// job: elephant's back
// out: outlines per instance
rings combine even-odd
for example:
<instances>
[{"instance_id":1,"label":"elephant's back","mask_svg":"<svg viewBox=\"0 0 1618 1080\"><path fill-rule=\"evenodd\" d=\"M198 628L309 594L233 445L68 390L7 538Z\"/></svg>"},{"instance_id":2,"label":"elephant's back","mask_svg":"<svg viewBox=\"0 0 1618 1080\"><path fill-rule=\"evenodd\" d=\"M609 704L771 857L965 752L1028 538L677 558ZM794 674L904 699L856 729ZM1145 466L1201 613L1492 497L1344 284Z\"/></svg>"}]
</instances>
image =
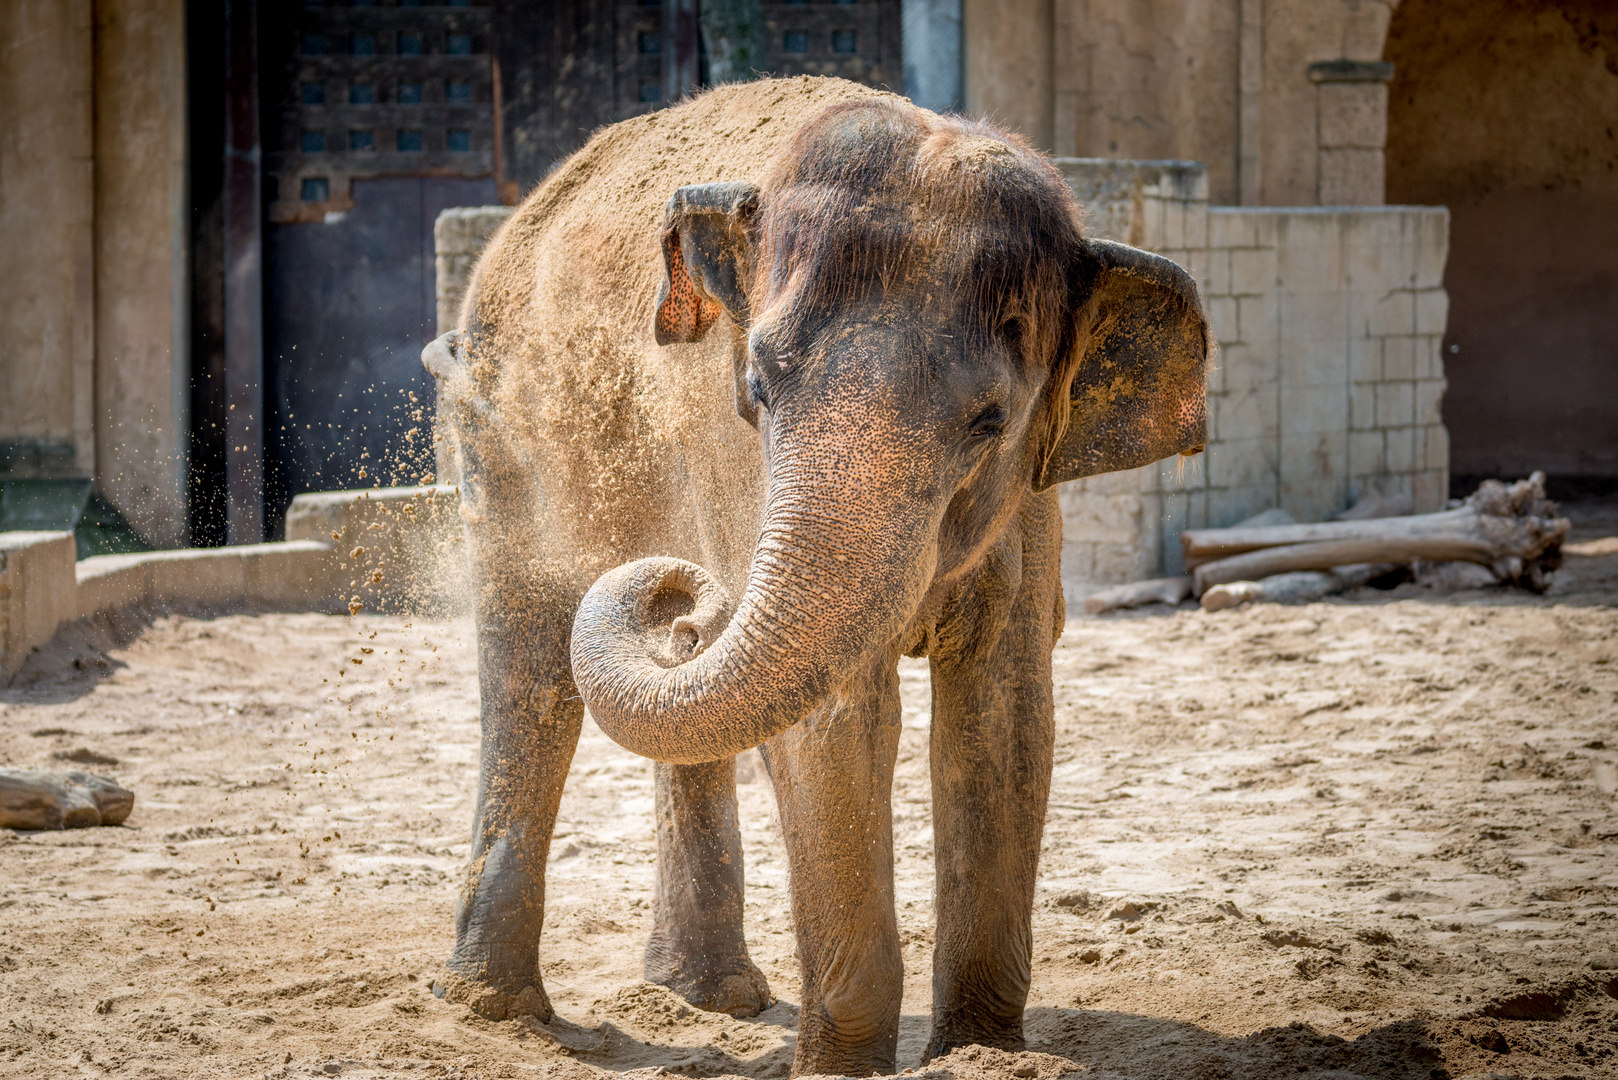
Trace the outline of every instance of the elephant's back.
<instances>
[{"instance_id":1,"label":"elephant's back","mask_svg":"<svg viewBox=\"0 0 1618 1080\"><path fill-rule=\"evenodd\" d=\"M602 128L530 195L495 236L478 266L461 322L474 335L473 362L506 428L544 488L554 527L572 533L569 547L607 565L643 554L670 554L702 559L725 579L733 561L750 554L762 495L737 488L759 474L757 434L735 415L731 333L724 319L699 343L659 348L652 339L652 309L663 272L660 236L665 203L683 185L721 181L760 181L776 152L815 116L833 104L881 93L840 79L806 77L728 85L671 108ZM703 515L712 494L725 485L735 509L699 522L685 539L669 536L669 522Z\"/></svg>"},{"instance_id":2,"label":"elephant's back","mask_svg":"<svg viewBox=\"0 0 1618 1080\"><path fill-rule=\"evenodd\" d=\"M837 102L882 94L870 88L836 78L802 77L726 85L676 106L602 128L525 200L491 242L479 268L476 310L467 314L484 326L502 325L532 305L536 288L561 288L597 318L610 314L650 335L651 308L661 274L659 234L666 200L682 185L722 181L759 181L775 152L814 116Z\"/></svg>"}]
</instances>

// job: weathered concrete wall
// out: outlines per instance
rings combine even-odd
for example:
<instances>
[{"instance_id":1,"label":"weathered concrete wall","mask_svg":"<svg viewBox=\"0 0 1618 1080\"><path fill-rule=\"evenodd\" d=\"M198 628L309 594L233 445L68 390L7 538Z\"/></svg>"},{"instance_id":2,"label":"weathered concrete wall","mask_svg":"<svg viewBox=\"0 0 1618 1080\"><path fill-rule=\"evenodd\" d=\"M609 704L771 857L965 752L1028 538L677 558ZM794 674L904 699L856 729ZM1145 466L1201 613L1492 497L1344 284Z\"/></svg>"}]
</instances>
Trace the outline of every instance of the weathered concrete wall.
<instances>
[{"instance_id":1,"label":"weathered concrete wall","mask_svg":"<svg viewBox=\"0 0 1618 1080\"><path fill-rule=\"evenodd\" d=\"M1062 156L1206 161L1215 203L1253 205L1374 205L1383 202L1383 120L1386 110L1386 70L1379 65L1393 0L968 0L965 33L968 110L1002 122Z\"/></svg>"},{"instance_id":2,"label":"weathered concrete wall","mask_svg":"<svg viewBox=\"0 0 1618 1080\"><path fill-rule=\"evenodd\" d=\"M1365 145L1364 113L1368 110L1385 115L1385 87L1375 79L1351 78L1344 82L1311 79L1310 66L1344 60L1371 63L1380 60L1393 3L1376 0L1262 0L1260 29L1262 38L1261 141L1261 189L1256 204L1275 206L1373 204L1382 202L1382 145ZM1244 7L1258 1L1244 0Z\"/></svg>"},{"instance_id":3,"label":"weathered concrete wall","mask_svg":"<svg viewBox=\"0 0 1618 1080\"><path fill-rule=\"evenodd\" d=\"M453 208L441 212L434 223L437 333L442 334L455 328L476 261L490 238L512 213L514 208L503 206Z\"/></svg>"},{"instance_id":4,"label":"weathered concrete wall","mask_svg":"<svg viewBox=\"0 0 1618 1080\"><path fill-rule=\"evenodd\" d=\"M965 109L968 114L983 116L1027 136L1038 147L1048 149L1053 145L1052 108L1053 72L1053 11L1064 0L964 0L963 19Z\"/></svg>"},{"instance_id":5,"label":"weathered concrete wall","mask_svg":"<svg viewBox=\"0 0 1618 1080\"><path fill-rule=\"evenodd\" d=\"M8 299L0 311L0 474L92 478L137 529L158 545L184 544L188 316L184 0L11 0L0 6L0 274Z\"/></svg>"},{"instance_id":6,"label":"weathered concrete wall","mask_svg":"<svg viewBox=\"0 0 1618 1080\"><path fill-rule=\"evenodd\" d=\"M0 532L0 686L4 686L32 650L48 642L61 622L75 617L75 588L74 573L76 550L73 535L67 532Z\"/></svg>"},{"instance_id":7,"label":"weathered concrete wall","mask_svg":"<svg viewBox=\"0 0 1618 1080\"><path fill-rule=\"evenodd\" d=\"M1053 149L1058 156L1196 160L1206 163L1211 197L1215 203L1237 203L1238 33L1239 5L1231 2L1211 4L1198 0L1058 0L1055 6L1054 129Z\"/></svg>"},{"instance_id":8,"label":"weathered concrete wall","mask_svg":"<svg viewBox=\"0 0 1618 1080\"><path fill-rule=\"evenodd\" d=\"M91 0L9 0L0 6L0 282L5 282L5 303L0 306L0 471L37 476L90 476L95 466L93 362L94 342L91 49Z\"/></svg>"},{"instance_id":9,"label":"weathered concrete wall","mask_svg":"<svg viewBox=\"0 0 1618 1080\"><path fill-rule=\"evenodd\" d=\"M1228 525L1270 507L1282 507L1301 520L1318 520L1344 508L1366 490L1411 493L1420 512L1441 509L1447 493L1447 438L1438 413L1445 383L1439 349L1448 307L1441 284L1447 248L1447 214L1442 207L1387 207L1350 209L1208 207L1207 184L1197 163L1064 160L1060 163L1091 215L1091 231L1158 251L1189 269L1197 279L1219 350L1209 388L1210 443L1200 456L1064 485L1064 579L1073 584L1124 581L1179 571L1179 533L1186 528Z\"/></svg>"},{"instance_id":10,"label":"weathered concrete wall","mask_svg":"<svg viewBox=\"0 0 1618 1080\"><path fill-rule=\"evenodd\" d=\"M1399 200L1446 203L1452 209L1452 255L1446 277L1453 313L1446 342L1450 387L1444 406L1457 474L1521 476L1534 469L1565 475L1618 477L1618 138L1618 6L1607 0L1561 0L1478 6L1461 0L1406 0L1394 18L1385 55L1396 67L1389 118L1389 194Z\"/></svg>"},{"instance_id":11,"label":"weathered concrete wall","mask_svg":"<svg viewBox=\"0 0 1618 1080\"><path fill-rule=\"evenodd\" d=\"M462 613L470 609L470 592L457 497L452 487L429 487L317 493L295 498L288 516L288 542L98 556L75 562L74 535L66 532L0 532L0 688L65 624L125 609L211 613L243 610Z\"/></svg>"},{"instance_id":12,"label":"weathered concrete wall","mask_svg":"<svg viewBox=\"0 0 1618 1080\"><path fill-rule=\"evenodd\" d=\"M97 446L95 475L101 492L156 546L178 546L187 542L185 500L189 325L187 264L185 0L97 0L95 11L95 367Z\"/></svg>"}]
</instances>

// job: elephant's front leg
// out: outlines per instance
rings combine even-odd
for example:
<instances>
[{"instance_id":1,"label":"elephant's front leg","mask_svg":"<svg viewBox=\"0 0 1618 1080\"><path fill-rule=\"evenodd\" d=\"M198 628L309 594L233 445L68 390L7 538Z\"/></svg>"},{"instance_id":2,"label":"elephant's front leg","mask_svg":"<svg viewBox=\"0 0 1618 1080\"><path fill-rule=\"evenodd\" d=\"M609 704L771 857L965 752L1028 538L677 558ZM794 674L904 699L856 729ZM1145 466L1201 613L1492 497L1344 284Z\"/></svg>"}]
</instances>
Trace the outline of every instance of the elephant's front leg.
<instances>
[{"instance_id":1,"label":"elephant's front leg","mask_svg":"<svg viewBox=\"0 0 1618 1080\"><path fill-rule=\"evenodd\" d=\"M1054 729L1050 655L1058 629L1060 532L1052 497L1050 511L1023 515L1019 547L992 559L972 594L957 606L960 632L939 635L957 646L936 649L932 655L933 715L930 752L936 861L936 921L933 1024L927 1059L971 1043L1018 1051L1023 1048L1023 1016L1031 979L1031 910L1052 767Z\"/></svg>"},{"instance_id":2,"label":"elephant's front leg","mask_svg":"<svg viewBox=\"0 0 1618 1080\"><path fill-rule=\"evenodd\" d=\"M567 659L567 620L571 595L561 583L530 582L515 574L503 583L507 603L480 604L478 634L482 730L480 776L468 874L456 907L456 941L440 996L463 1002L491 1020L530 1014L545 1022L553 1015L537 964L544 912L546 864L560 798L581 729L583 708L574 691Z\"/></svg>"},{"instance_id":3,"label":"elephant's front leg","mask_svg":"<svg viewBox=\"0 0 1618 1080\"><path fill-rule=\"evenodd\" d=\"M901 714L894 655L887 655L812 716L766 744L763 751L776 793L790 863L792 906L803 987L793 1073L862 1076L894 1072L903 976L894 905L891 793Z\"/></svg>"},{"instance_id":4,"label":"elephant's front leg","mask_svg":"<svg viewBox=\"0 0 1618 1080\"><path fill-rule=\"evenodd\" d=\"M744 868L738 821L734 759L697 765L655 764L658 857L653 931L646 950L644 972L647 981L670 987L699 1009L739 1016L754 1016L771 1003L767 982L748 954L743 930Z\"/></svg>"}]
</instances>

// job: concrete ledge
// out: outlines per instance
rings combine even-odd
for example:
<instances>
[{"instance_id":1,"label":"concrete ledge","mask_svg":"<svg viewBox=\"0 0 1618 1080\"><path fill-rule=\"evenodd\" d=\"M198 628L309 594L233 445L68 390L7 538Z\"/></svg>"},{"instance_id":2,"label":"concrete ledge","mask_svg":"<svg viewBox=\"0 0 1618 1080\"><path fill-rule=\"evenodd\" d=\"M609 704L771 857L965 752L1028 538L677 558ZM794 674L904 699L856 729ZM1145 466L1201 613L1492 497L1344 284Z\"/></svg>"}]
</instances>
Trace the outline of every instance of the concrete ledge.
<instances>
[{"instance_id":1,"label":"concrete ledge","mask_svg":"<svg viewBox=\"0 0 1618 1080\"><path fill-rule=\"evenodd\" d=\"M468 576L455 489L439 487L317 493L296 498L288 512L288 542L91 557L76 563L74 535L66 532L0 532L0 685L11 679L30 652L47 644L64 623L134 608L201 613L248 610L309 611L344 613L359 611L464 611Z\"/></svg>"},{"instance_id":2,"label":"concrete ledge","mask_svg":"<svg viewBox=\"0 0 1618 1080\"><path fill-rule=\"evenodd\" d=\"M450 613L466 610L469 579L457 490L451 485L427 485L419 487L309 493L297 496L287 511L287 540L330 544L336 550L339 588L347 590L347 600L374 610Z\"/></svg>"},{"instance_id":3,"label":"concrete ledge","mask_svg":"<svg viewBox=\"0 0 1618 1080\"><path fill-rule=\"evenodd\" d=\"M0 532L0 684L10 679L31 651L48 642L59 624L75 617L74 563L77 548L72 532Z\"/></svg>"}]
</instances>

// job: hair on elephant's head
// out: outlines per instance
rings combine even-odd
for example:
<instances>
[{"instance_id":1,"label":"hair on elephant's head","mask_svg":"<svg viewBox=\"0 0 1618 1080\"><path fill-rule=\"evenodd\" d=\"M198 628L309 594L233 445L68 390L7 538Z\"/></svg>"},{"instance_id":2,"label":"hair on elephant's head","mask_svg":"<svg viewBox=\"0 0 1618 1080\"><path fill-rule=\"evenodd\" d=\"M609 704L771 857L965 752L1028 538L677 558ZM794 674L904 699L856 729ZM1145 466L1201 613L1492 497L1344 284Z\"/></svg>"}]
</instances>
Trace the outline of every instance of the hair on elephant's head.
<instances>
[{"instance_id":1,"label":"hair on elephant's head","mask_svg":"<svg viewBox=\"0 0 1618 1080\"><path fill-rule=\"evenodd\" d=\"M807 715L866 659L904 632L929 593L975 565L1031 490L1198 450L1204 443L1208 333L1194 281L1173 262L1134 248L1081 236L1079 210L1063 177L1026 143L983 124L935 115L891 98L835 105L806 126L772 163L762 185L727 183L682 187L668 202L661 239L665 273L653 324L658 344L698 341L723 314L746 333L747 349L737 351L737 407L759 430L770 472L765 516L745 592L735 604L699 567L673 559L640 560L603 575L581 604L573 631L574 678L598 725L629 749L668 762L721 759L764 741Z\"/></svg>"}]
</instances>

